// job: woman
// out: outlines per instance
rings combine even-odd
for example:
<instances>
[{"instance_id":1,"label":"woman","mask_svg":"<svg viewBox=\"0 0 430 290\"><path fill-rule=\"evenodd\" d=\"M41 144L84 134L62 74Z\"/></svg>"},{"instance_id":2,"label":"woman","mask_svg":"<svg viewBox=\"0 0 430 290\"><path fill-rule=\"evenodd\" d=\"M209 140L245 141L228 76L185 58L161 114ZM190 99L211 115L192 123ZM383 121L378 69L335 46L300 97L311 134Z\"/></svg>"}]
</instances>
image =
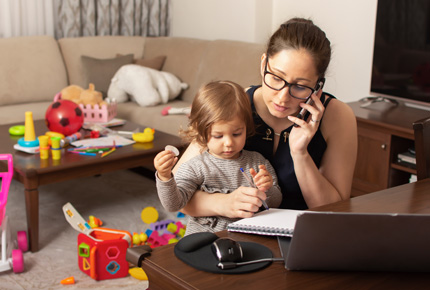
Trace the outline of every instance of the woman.
<instances>
[{"instance_id":1,"label":"woman","mask_svg":"<svg viewBox=\"0 0 430 290\"><path fill-rule=\"evenodd\" d=\"M266 53L262 55L260 68L263 85L250 87L247 91L251 101L257 133L247 141L245 149L258 151L271 162L276 171L283 195L282 208L302 209L311 208L349 198L356 158L357 146L357 136L356 119L350 107L321 90L325 81L324 77L331 58L331 50L330 43L323 31L310 20L295 18L284 23L270 38ZM181 211L192 216L205 216L218 215L234 218L251 217L259 208L266 197L264 193L249 187L240 187L229 195L213 194L198 191ZM176 167L199 153L200 147L194 143L189 146ZM301 119L296 117L303 108L309 112ZM310 98L314 104L304 103Z\"/></svg>"}]
</instances>

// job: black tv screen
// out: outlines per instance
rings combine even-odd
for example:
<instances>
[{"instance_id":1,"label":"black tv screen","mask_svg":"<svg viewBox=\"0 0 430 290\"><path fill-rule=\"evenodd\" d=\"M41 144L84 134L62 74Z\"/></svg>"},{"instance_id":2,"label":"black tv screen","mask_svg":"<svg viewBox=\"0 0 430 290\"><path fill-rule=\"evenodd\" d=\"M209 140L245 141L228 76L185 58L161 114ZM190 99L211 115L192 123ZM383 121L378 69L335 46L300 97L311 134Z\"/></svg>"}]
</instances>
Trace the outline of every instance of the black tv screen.
<instances>
[{"instance_id":1,"label":"black tv screen","mask_svg":"<svg viewBox=\"0 0 430 290\"><path fill-rule=\"evenodd\" d=\"M371 87L371 94L379 96L399 98L413 101L417 103L425 103L430 106L430 0L378 0L375 35Z\"/></svg>"}]
</instances>

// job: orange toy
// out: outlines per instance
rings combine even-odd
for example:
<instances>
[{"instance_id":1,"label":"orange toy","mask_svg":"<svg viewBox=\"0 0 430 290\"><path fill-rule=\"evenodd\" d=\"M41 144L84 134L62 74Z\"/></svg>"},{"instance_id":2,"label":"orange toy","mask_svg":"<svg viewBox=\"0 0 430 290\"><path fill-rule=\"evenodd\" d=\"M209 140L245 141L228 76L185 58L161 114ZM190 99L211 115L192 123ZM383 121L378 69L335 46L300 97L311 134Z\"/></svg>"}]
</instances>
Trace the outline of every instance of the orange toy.
<instances>
[{"instance_id":1,"label":"orange toy","mask_svg":"<svg viewBox=\"0 0 430 290\"><path fill-rule=\"evenodd\" d=\"M90 83L88 89L82 91L80 95L80 102L85 105L89 105L94 106L95 104L99 104L100 106L104 104L106 104L103 100L102 93L98 91L95 90L95 88L94 84Z\"/></svg>"},{"instance_id":2,"label":"orange toy","mask_svg":"<svg viewBox=\"0 0 430 290\"><path fill-rule=\"evenodd\" d=\"M76 284L75 283L74 276L72 276L67 278L66 278L62 280L61 279L61 284L66 285Z\"/></svg>"}]
</instances>

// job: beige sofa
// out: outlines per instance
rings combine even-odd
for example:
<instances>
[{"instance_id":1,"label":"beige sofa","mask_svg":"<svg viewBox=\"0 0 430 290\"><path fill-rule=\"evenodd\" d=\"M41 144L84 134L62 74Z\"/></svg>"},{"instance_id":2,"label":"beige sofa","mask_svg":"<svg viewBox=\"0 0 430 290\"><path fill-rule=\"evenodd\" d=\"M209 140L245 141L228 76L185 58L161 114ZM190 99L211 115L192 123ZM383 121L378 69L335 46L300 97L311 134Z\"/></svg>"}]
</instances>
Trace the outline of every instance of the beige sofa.
<instances>
[{"instance_id":1,"label":"beige sofa","mask_svg":"<svg viewBox=\"0 0 430 290\"><path fill-rule=\"evenodd\" d=\"M162 116L161 111L165 106L180 107L189 106L199 86L213 80L232 80L245 87L254 84L259 84L261 80L259 69L260 58L265 45L223 40L212 41L186 38L166 37L152 38L116 36L105 36L55 39L48 36L6 38L0 39L0 124L24 122L24 111L32 111L35 119L44 119L45 113L55 94L68 85L75 84L86 88L85 77L86 73L82 64L81 55L102 59L110 59L120 55L133 54L136 59L150 59L161 55L166 57L162 70L172 73L190 86L178 98L168 103L152 107L141 107L131 101L118 104L117 117L132 121L142 126L147 126L176 135L181 126L186 126L188 118L184 115L174 115Z\"/></svg>"}]
</instances>

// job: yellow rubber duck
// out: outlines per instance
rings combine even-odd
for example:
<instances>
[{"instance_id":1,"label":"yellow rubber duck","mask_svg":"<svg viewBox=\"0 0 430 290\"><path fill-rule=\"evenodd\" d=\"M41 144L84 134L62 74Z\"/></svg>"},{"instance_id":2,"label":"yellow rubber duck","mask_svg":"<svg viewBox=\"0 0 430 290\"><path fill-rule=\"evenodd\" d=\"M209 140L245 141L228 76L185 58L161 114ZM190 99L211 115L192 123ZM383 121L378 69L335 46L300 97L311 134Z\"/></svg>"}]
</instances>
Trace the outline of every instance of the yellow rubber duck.
<instances>
[{"instance_id":1,"label":"yellow rubber duck","mask_svg":"<svg viewBox=\"0 0 430 290\"><path fill-rule=\"evenodd\" d=\"M154 134L155 130L151 128L147 127L148 128L145 128L143 132L139 133L134 133L132 134L132 138L134 141L142 143L149 142L153 141L154 137Z\"/></svg>"}]
</instances>

